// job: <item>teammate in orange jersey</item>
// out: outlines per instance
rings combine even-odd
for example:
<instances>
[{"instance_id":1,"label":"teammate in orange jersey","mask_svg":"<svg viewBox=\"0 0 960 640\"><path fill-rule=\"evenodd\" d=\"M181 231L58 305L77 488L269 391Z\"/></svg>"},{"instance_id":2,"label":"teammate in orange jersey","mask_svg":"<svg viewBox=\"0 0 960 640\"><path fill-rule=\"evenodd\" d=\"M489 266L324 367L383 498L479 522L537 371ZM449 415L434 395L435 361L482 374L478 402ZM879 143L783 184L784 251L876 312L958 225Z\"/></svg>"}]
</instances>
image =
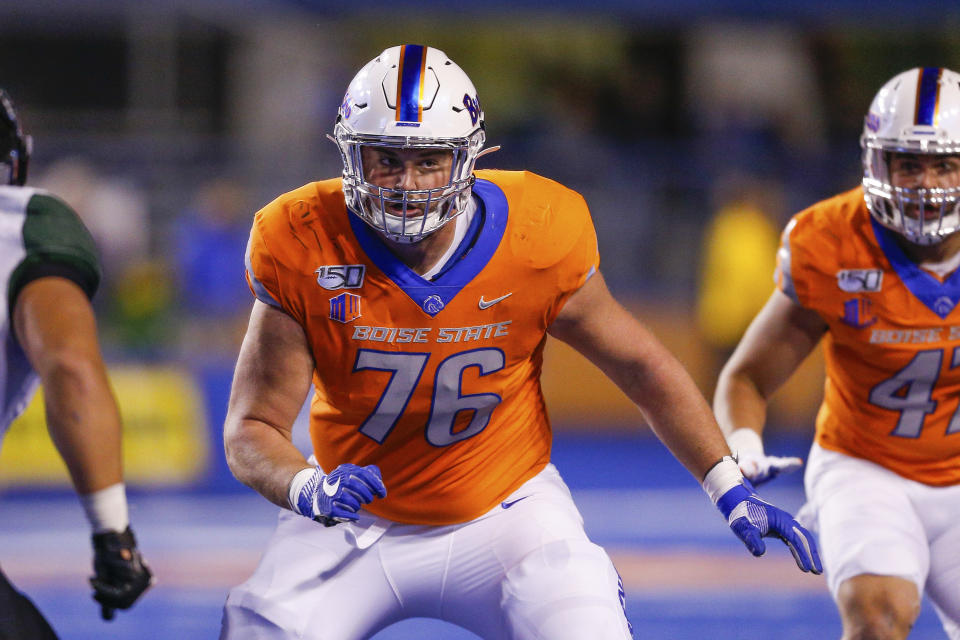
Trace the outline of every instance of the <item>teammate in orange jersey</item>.
<instances>
[{"instance_id":1,"label":"teammate in orange jersey","mask_svg":"<svg viewBox=\"0 0 960 640\"><path fill-rule=\"evenodd\" d=\"M954 309L960 294L960 74L941 68L916 68L897 75L882 87L869 108L862 137L864 176L862 186L815 205L793 217L783 233L776 275L778 289L755 319L720 375L715 400L716 414L743 471L756 485L800 464L798 459L766 456L761 439L767 400L823 337L827 380L805 476L808 505L821 540L828 584L842 617L845 638L905 638L917 617L924 589L935 604L950 639L960 640L960 365L960 318Z\"/></svg>"},{"instance_id":2,"label":"teammate in orange jersey","mask_svg":"<svg viewBox=\"0 0 960 640\"><path fill-rule=\"evenodd\" d=\"M573 345L603 369L640 407L657 434L697 478L753 554L764 553L763 535L783 538L803 571L821 571L814 541L787 513L759 500L741 475L703 398L679 363L611 297L598 270L596 235L581 195L529 172L473 171L485 139L483 114L472 82L443 52L414 44L389 48L359 71L343 99L333 136L344 161L343 177L309 184L276 199L256 214L247 253L247 279L257 299L238 361L224 434L228 463L237 477L283 508L275 535L252 578L231 591L225 607L221 638L365 638L399 619L424 616L447 620L486 638L629 638L620 579L605 551L588 540L570 493L550 461L551 432L538 379L547 332ZM310 425L314 454L308 463L291 442L291 428L313 380Z\"/></svg>"}]
</instances>

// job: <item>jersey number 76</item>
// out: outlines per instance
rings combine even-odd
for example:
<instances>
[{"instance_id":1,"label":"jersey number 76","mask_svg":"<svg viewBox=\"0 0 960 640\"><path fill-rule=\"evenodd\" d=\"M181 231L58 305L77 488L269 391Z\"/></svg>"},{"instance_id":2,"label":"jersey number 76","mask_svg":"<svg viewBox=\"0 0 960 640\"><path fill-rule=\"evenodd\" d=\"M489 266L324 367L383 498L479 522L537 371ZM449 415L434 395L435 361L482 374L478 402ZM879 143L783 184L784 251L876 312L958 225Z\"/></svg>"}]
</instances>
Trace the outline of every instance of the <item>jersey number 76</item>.
<instances>
[{"instance_id":1,"label":"jersey number 76","mask_svg":"<svg viewBox=\"0 0 960 640\"><path fill-rule=\"evenodd\" d=\"M493 411L503 399L496 393L462 394L463 371L471 367L477 367L481 377L502 369L506 363L503 351L493 348L482 348L462 352L449 356L438 365L435 373L430 413L425 429L426 440L432 445L442 447L467 439L481 432L487 425ZM354 373L366 370L391 372L391 376L374 410L360 426L359 431L379 443L383 442L398 422L419 383L431 354L427 353L402 353L360 349L353 369ZM469 424L455 432L454 426L457 415L464 411L473 411Z\"/></svg>"}]
</instances>

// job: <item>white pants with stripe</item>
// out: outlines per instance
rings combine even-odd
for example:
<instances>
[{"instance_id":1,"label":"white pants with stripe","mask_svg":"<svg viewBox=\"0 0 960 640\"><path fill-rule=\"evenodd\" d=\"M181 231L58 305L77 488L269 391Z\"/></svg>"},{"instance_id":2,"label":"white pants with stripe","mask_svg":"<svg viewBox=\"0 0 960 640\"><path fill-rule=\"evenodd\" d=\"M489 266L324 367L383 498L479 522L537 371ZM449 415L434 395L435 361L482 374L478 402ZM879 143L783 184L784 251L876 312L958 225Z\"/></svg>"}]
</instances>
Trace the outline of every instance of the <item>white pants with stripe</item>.
<instances>
[{"instance_id":1,"label":"white pants with stripe","mask_svg":"<svg viewBox=\"0 0 960 640\"><path fill-rule=\"evenodd\" d=\"M395 523L363 513L359 521L328 528L285 510L253 577L230 591L224 610L221 640L272 640L287 639L360 640L397 621L414 617L436 618L459 625L488 640L627 640L632 635L624 613L622 583L607 554L585 536L581 517L556 469L551 464L491 511L470 522L445 527Z\"/></svg>"}]
</instances>

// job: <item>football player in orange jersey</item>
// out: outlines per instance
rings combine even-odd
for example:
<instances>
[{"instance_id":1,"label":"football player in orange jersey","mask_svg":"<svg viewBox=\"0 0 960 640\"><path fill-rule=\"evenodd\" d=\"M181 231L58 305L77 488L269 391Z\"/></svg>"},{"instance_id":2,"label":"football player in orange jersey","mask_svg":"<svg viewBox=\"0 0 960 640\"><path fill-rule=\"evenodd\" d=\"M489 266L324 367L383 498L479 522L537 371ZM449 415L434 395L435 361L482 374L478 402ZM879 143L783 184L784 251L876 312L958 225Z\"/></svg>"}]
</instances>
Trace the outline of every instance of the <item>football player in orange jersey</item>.
<instances>
[{"instance_id":1,"label":"football player in orange jersey","mask_svg":"<svg viewBox=\"0 0 960 640\"><path fill-rule=\"evenodd\" d=\"M714 404L718 419L745 475L757 485L801 464L801 460L766 455L761 440L768 398L822 339L825 351L827 382L805 475L808 514L821 539L827 582L841 614L845 639L906 638L919 613L924 589L936 607L950 639L960 640L960 366L960 318L954 309L960 294L960 74L941 68L915 68L895 76L879 90L868 111L862 137L864 178L861 186L794 215L783 232L776 276L777 287L720 374Z\"/></svg>"},{"instance_id":2,"label":"football player in orange jersey","mask_svg":"<svg viewBox=\"0 0 960 640\"><path fill-rule=\"evenodd\" d=\"M274 537L253 576L228 594L221 638L366 638L399 619L431 616L462 626L485 638L629 638L621 581L606 552L589 541L569 492L550 460L551 430L538 380L547 333L568 342L598 365L638 404L656 433L702 484L735 533L756 556L764 553L764 535L784 539L802 571L821 571L813 539L787 513L760 500L739 471L707 404L677 360L611 297L599 272L595 232L583 197L556 183L527 172L473 171L485 139L483 114L472 82L441 50L405 44L388 49L358 72L344 98L333 134L345 164L342 178L317 181L283 195L256 214L246 256L248 283L257 298L237 365L224 433L227 461L237 477L283 509ZM313 454L307 461L291 442L291 428L313 382L310 422Z\"/></svg>"}]
</instances>

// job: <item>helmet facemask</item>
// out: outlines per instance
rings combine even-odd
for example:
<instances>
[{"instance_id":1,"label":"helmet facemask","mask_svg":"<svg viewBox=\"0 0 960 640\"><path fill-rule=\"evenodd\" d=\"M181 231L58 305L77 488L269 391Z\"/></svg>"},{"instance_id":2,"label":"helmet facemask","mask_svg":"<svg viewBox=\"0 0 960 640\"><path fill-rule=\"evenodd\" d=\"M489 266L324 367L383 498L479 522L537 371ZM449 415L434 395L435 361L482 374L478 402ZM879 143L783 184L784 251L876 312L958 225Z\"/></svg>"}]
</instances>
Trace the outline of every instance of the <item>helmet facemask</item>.
<instances>
[{"instance_id":1,"label":"helmet facemask","mask_svg":"<svg viewBox=\"0 0 960 640\"><path fill-rule=\"evenodd\" d=\"M960 186L947 188L914 188L893 186L890 169L890 159L895 151L867 146L864 151L865 176L863 180L865 198L870 212L878 222L904 236L910 242L920 245L936 245L960 229Z\"/></svg>"},{"instance_id":2,"label":"helmet facemask","mask_svg":"<svg viewBox=\"0 0 960 640\"><path fill-rule=\"evenodd\" d=\"M339 122L335 127L334 136L344 162L343 187L347 208L393 242L415 243L434 232L466 210L475 178L473 172L475 160L484 143L484 133L479 129L469 137L443 139L352 134ZM363 151L366 147L445 151L451 154L450 172L446 183L439 187L427 189L407 189L379 186L367 180L363 162ZM400 207L400 211L392 211L394 205Z\"/></svg>"}]
</instances>

